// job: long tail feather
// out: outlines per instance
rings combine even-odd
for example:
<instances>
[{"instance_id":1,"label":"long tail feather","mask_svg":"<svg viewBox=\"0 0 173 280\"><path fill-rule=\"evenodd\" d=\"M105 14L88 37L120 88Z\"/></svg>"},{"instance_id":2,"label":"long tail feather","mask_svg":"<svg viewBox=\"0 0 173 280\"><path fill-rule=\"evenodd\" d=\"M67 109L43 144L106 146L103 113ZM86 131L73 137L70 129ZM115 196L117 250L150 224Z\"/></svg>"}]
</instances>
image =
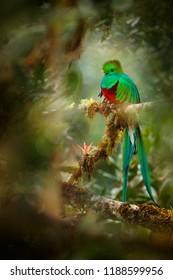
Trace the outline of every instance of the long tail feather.
<instances>
[{"instance_id":1,"label":"long tail feather","mask_svg":"<svg viewBox=\"0 0 173 280\"><path fill-rule=\"evenodd\" d=\"M133 154L134 148L134 144L133 146L128 132L128 128L126 128L124 136L123 156L123 182L122 197L122 201L125 202L126 200L127 187L128 181L128 173L130 162Z\"/></svg>"},{"instance_id":2,"label":"long tail feather","mask_svg":"<svg viewBox=\"0 0 173 280\"><path fill-rule=\"evenodd\" d=\"M157 203L156 203L152 193L151 186L149 171L148 163L146 154L142 137L141 133L140 128L138 125L135 129L136 139L137 151L140 164L141 168L141 172L143 177L144 183L146 187L148 193L154 204L158 206Z\"/></svg>"}]
</instances>

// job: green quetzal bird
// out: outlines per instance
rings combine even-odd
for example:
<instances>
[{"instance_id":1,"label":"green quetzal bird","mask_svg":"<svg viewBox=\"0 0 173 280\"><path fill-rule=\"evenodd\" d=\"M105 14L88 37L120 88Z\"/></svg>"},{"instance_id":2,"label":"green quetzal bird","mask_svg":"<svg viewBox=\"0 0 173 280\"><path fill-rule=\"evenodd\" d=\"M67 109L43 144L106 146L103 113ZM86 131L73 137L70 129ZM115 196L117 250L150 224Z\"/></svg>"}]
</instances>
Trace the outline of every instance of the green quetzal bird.
<instances>
[{"instance_id":1,"label":"green quetzal bird","mask_svg":"<svg viewBox=\"0 0 173 280\"><path fill-rule=\"evenodd\" d=\"M105 74L101 82L101 91L99 94L100 97L104 96L105 100L106 100L112 103L123 104L133 104L140 103L140 98L139 93L137 87L129 76L123 72L121 64L118 60L113 60L106 62L103 66L102 72ZM134 127L130 126L126 127L125 132L123 138L124 142L123 151L123 182L122 199L124 203L126 201L126 197L128 181L128 172L131 159L133 155L137 153L139 158L140 165L143 178L147 191L154 204L157 205L154 198L152 193L150 179L148 163L143 141L140 128L137 123Z\"/></svg>"}]
</instances>

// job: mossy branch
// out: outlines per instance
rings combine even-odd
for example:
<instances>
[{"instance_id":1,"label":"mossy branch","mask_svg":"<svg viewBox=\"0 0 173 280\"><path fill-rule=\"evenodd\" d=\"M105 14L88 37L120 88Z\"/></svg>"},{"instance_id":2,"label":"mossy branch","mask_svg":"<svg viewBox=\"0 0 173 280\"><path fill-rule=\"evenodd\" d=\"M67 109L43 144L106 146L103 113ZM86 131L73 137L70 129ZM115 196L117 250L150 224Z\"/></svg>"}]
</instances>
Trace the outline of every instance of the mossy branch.
<instances>
[{"instance_id":1,"label":"mossy branch","mask_svg":"<svg viewBox=\"0 0 173 280\"><path fill-rule=\"evenodd\" d=\"M135 104L128 104L130 105L124 104L118 104L106 102L93 101L95 100L91 99L91 100L83 99L77 108L80 110L85 111L90 118L93 118L97 112L98 113L100 114L104 117L107 117L112 113L116 112L120 110L124 112L126 114L131 113L135 111L136 113L141 111L142 110L150 110L153 106L153 102L147 102Z\"/></svg>"},{"instance_id":2,"label":"mossy branch","mask_svg":"<svg viewBox=\"0 0 173 280\"><path fill-rule=\"evenodd\" d=\"M62 189L63 197L78 204L79 207L84 207L85 211L92 210L97 214L99 218L104 219L110 219L120 221L136 226L141 226L149 229L153 231L162 232L173 233L173 211L157 207L152 205L144 204L137 205L126 203L121 202L104 197L93 194L87 190L83 188L76 187L76 185L66 183L62 183Z\"/></svg>"},{"instance_id":3,"label":"mossy branch","mask_svg":"<svg viewBox=\"0 0 173 280\"><path fill-rule=\"evenodd\" d=\"M109 156L116 150L117 146L121 141L123 134L124 128L127 127L127 124L136 122L136 114L134 111L134 107L138 110L142 108L151 106L151 103L146 103L148 105L144 105L145 103L131 105L120 105L112 104L104 102L99 102L91 100L85 100L79 105L79 109L85 111L89 118L93 118L98 112L102 116L107 119L107 123L105 128L104 141L100 141L95 149L93 153L84 154L80 161L79 160L78 166L74 171L70 177L68 181L69 183L73 183L77 181L85 173L87 173L89 177L93 171L95 167L95 163L101 160L105 160Z\"/></svg>"},{"instance_id":4,"label":"mossy branch","mask_svg":"<svg viewBox=\"0 0 173 280\"><path fill-rule=\"evenodd\" d=\"M73 183L79 179L82 175L83 173L87 173L89 177L92 172L93 172L95 165L95 163L99 161L99 160L103 160L107 159L107 157L111 155L113 151L115 151L117 146L121 141L121 140L125 126L121 118L118 117L118 114L114 113L108 121L106 126L104 138L104 141L100 141L98 147L97 146L92 154L87 153L83 155L81 159L78 164L78 168L74 170L68 181L69 183Z\"/></svg>"}]
</instances>

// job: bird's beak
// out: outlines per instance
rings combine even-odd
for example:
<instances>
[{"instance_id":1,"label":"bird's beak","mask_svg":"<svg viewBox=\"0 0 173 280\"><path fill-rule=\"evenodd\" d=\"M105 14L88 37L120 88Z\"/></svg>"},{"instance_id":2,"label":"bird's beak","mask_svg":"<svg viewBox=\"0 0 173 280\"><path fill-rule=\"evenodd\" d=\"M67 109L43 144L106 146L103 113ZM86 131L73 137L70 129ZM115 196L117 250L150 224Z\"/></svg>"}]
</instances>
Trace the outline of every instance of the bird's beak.
<instances>
[{"instance_id":1,"label":"bird's beak","mask_svg":"<svg viewBox=\"0 0 173 280\"><path fill-rule=\"evenodd\" d=\"M104 73L104 70L102 68L101 73Z\"/></svg>"}]
</instances>

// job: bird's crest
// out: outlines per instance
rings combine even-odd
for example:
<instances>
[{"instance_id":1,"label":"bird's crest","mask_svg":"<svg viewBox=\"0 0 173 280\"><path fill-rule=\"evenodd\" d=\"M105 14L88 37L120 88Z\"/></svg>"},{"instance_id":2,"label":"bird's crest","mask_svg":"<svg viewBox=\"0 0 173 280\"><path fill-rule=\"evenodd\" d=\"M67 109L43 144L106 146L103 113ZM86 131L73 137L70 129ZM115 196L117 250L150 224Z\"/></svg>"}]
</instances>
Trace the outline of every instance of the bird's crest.
<instances>
[{"instance_id":1,"label":"bird's crest","mask_svg":"<svg viewBox=\"0 0 173 280\"><path fill-rule=\"evenodd\" d=\"M115 73L122 74L123 72L123 70L121 64L118 60L109 60L111 61L107 61L103 66L103 72L106 74Z\"/></svg>"}]
</instances>

